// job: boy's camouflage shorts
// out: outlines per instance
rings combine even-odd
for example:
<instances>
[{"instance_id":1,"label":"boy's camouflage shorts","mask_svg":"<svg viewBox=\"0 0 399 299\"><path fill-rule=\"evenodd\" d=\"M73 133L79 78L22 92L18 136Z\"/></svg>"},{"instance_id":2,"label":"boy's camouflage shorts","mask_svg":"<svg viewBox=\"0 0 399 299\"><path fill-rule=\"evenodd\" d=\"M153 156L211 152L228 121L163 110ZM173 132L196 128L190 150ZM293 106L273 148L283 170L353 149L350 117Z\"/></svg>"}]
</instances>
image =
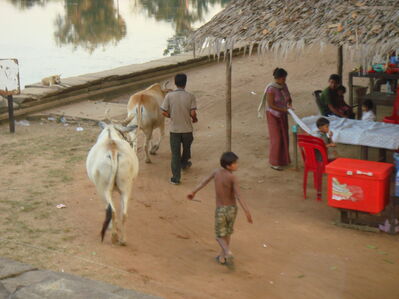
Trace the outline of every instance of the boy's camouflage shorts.
<instances>
[{"instance_id":1,"label":"boy's camouflage shorts","mask_svg":"<svg viewBox=\"0 0 399 299\"><path fill-rule=\"evenodd\" d=\"M221 238L232 234L233 232L233 228L235 220L237 213L237 208L236 204L231 206L221 206L216 208L215 213L215 230L216 238Z\"/></svg>"}]
</instances>

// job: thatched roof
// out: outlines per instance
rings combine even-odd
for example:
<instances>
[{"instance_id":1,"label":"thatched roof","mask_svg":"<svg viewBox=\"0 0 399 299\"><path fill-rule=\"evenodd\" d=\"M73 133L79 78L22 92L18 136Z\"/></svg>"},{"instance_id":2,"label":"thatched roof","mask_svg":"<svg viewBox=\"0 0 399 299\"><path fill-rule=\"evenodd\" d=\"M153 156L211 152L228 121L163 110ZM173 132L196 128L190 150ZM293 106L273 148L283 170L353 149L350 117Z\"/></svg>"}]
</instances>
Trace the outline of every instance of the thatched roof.
<instances>
[{"instance_id":1,"label":"thatched roof","mask_svg":"<svg viewBox=\"0 0 399 299\"><path fill-rule=\"evenodd\" d=\"M302 49L305 45L316 44L322 45L327 44L342 45L364 61L362 63L380 55L384 55L393 50L399 49L399 0L256 0L233 0L230 4L210 21L197 30L191 37L191 42L198 50L205 45L217 54L238 44L258 45L258 49L261 53L271 49L283 54L293 49Z\"/></svg>"}]
</instances>

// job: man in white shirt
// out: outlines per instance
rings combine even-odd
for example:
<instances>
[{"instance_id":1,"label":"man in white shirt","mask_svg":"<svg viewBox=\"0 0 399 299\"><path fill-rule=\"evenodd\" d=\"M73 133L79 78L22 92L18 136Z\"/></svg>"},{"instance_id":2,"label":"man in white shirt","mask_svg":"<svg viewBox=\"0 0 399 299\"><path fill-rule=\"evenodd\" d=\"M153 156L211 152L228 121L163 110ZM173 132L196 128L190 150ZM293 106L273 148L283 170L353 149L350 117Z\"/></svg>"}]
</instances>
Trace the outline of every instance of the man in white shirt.
<instances>
[{"instance_id":1,"label":"man in white shirt","mask_svg":"<svg viewBox=\"0 0 399 299\"><path fill-rule=\"evenodd\" d=\"M190 160L191 156L191 145L193 141L193 128L192 123L196 123L198 121L196 111L197 109L195 96L185 90L187 80L187 76L184 74L177 74L175 77L175 84L177 89L167 94L161 107L163 115L171 119L170 130L170 141L172 156L171 164L172 176L169 182L176 185L180 184L181 174L181 169L189 168L192 164ZM182 147L184 151L180 151Z\"/></svg>"}]
</instances>

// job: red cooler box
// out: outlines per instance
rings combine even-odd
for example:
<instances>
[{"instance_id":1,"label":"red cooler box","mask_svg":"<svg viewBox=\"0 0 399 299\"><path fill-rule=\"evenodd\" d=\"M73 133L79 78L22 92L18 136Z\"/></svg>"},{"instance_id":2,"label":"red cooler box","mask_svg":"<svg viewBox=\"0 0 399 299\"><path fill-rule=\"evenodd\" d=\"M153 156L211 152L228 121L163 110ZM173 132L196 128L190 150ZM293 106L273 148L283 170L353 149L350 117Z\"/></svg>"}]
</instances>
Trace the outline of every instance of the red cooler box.
<instances>
[{"instance_id":1,"label":"red cooler box","mask_svg":"<svg viewBox=\"0 0 399 299\"><path fill-rule=\"evenodd\" d=\"M361 160L343 158L339 158L325 166L328 177L328 205L334 207L354 210L366 212L374 214L383 211L388 202L389 194L390 176L393 168L393 164Z\"/></svg>"}]
</instances>

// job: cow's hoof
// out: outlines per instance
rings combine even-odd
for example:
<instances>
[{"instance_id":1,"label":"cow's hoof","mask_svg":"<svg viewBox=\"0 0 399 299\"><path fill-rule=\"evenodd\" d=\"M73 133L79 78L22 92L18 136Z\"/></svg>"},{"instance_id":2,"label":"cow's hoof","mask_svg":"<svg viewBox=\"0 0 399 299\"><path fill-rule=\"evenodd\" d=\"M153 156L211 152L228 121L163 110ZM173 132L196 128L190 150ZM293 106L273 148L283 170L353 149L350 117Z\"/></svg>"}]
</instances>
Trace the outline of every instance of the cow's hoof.
<instances>
[{"instance_id":1,"label":"cow's hoof","mask_svg":"<svg viewBox=\"0 0 399 299\"><path fill-rule=\"evenodd\" d=\"M147 159L146 158L145 163L151 163L153 162L149 159Z\"/></svg>"},{"instance_id":2,"label":"cow's hoof","mask_svg":"<svg viewBox=\"0 0 399 299\"><path fill-rule=\"evenodd\" d=\"M156 155L156 151L150 151L151 156L152 155Z\"/></svg>"},{"instance_id":3,"label":"cow's hoof","mask_svg":"<svg viewBox=\"0 0 399 299\"><path fill-rule=\"evenodd\" d=\"M126 241L122 240L120 240L119 243L120 246L127 246L127 245Z\"/></svg>"},{"instance_id":4,"label":"cow's hoof","mask_svg":"<svg viewBox=\"0 0 399 299\"><path fill-rule=\"evenodd\" d=\"M111 240L112 244L117 244L118 243L118 239L119 239L117 234L113 233L115 234L112 234Z\"/></svg>"}]
</instances>

